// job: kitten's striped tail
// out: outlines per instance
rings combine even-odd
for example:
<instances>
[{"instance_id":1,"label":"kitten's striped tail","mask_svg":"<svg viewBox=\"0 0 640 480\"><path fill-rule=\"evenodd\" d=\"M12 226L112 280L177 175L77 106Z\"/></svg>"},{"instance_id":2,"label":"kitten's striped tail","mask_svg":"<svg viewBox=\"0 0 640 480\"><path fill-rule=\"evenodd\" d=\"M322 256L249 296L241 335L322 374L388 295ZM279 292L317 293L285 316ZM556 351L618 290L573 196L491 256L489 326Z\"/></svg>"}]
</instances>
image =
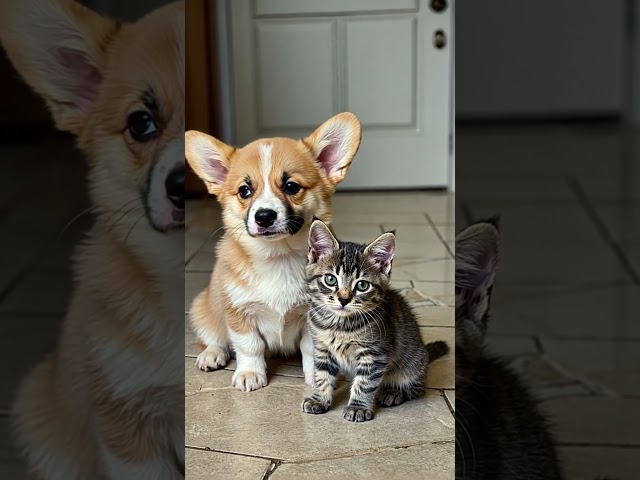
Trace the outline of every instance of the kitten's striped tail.
<instances>
[{"instance_id":1,"label":"kitten's striped tail","mask_svg":"<svg viewBox=\"0 0 640 480\"><path fill-rule=\"evenodd\" d=\"M428 343L425 347L428 353L429 359L429 363L430 363L443 356L449 353L450 349L448 345L445 341L438 340L433 342Z\"/></svg>"}]
</instances>

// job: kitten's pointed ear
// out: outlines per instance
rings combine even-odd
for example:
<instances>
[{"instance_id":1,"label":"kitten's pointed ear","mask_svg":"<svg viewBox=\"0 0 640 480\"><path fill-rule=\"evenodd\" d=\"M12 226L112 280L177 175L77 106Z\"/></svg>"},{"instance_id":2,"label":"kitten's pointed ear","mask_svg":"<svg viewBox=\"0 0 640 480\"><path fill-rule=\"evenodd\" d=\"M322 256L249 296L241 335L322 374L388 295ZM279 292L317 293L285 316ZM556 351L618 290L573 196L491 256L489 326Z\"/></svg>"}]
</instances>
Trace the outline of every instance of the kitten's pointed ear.
<instances>
[{"instance_id":1,"label":"kitten's pointed ear","mask_svg":"<svg viewBox=\"0 0 640 480\"><path fill-rule=\"evenodd\" d=\"M455 280L456 288L462 289L477 295L487 291L493 284L497 268L498 258L499 234L494 221L488 221L474 224L468 227L456 236L455 244L456 250L456 269Z\"/></svg>"},{"instance_id":2,"label":"kitten's pointed ear","mask_svg":"<svg viewBox=\"0 0 640 480\"><path fill-rule=\"evenodd\" d=\"M185 133L185 157L194 171L205 183L209 192L218 196L226 179L228 174L231 157L235 151L235 148L227 145L215 138L201 132L191 130Z\"/></svg>"},{"instance_id":3,"label":"kitten's pointed ear","mask_svg":"<svg viewBox=\"0 0 640 480\"><path fill-rule=\"evenodd\" d=\"M98 96L107 62L107 50L119 31L119 23L94 12L75 1L61 0L6 0L0 3L0 39L11 61L22 77L44 100L52 113L57 128L78 134L86 124L86 118Z\"/></svg>"},{"instance_id":4,"label":"kitten's pointed ear","mask_svg":"<svg viewBox=\"0 0 640 480\"><path fill-rule=\"evenodd\" d=\"M364 255L372 259L375 265L379 268L380 272L386 275L389 275L391 271L393 258L395 253L395 232L388 232L383 234L367 246L364 251Z\"/></svg>"},{"instance_id":5,"label":"kitten's pointed ear","mask_svg":"<svg viewBox=\"0 0 640 480\"><path fill-rule=\"evenodd\" d=\"M331 183L335 186L343 180L352 161L359 147L361 138L361 127L358 119L353 113L345 112L333 117L325 122L312 134L303 141L312 151L317 161Z\"/></svg>"},{"instance_id":6,"label":"kitten's pointed ear","mask_svg":"<svg viewBox=\"0 0 640 480\"><path fill-rule=\"evenodd\" d=\"M320 220L315 220L311 226L309 236L309 263L316 263L321 258L340 248L338 242L325 223Z\"/></svg>"}]
</instances>

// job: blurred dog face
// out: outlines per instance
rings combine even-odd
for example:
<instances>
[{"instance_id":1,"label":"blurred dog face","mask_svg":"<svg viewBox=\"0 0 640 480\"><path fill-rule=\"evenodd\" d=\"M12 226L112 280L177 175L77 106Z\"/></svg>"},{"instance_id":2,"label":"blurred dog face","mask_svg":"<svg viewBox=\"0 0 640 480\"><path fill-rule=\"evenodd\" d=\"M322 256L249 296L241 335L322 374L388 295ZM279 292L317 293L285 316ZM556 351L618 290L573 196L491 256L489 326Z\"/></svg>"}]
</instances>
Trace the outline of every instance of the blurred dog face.
<instances>
[{"instance_id":1,"label":"blurred dog face","mask_svg":"<svg viewBox=\"0 0 640 480\"><path fill-rule=\"evenodd\" d=\"M343 179L358 148L360 139L360 126L356 117L349 113L343 113L327 121L310 136L300 141L284 138L259 139L240 149L235 149L203 133L192 131L186 133L185 147L186 157L193 169L204 181L211 193L215 194L224 208L223 218L227 229L232 232L246 232L250 237L266 241L273 241L297 234L305 225L309 225L314 216L328 220L330 215L331 197L337 184Z\"/></svg>"},{"instance_id":2,"label":"blurred dog face","mask_svg":"<svg viewBox=\"0 0 640 480\"><path fill-rule=\"evenodd\" d=\"M150 227L161 232L182 228L184 224L184 22L181 2L155 12L135 24L122 27L112 41L107 67L103 76L102 88L88 117L87 125L79 134L80 144L93 161L93 186L97 203L112 212L137 205L130 216L138 218L144 214ZM132 228L130 222L122 222L126 226ZM144 225L134 227L144 229Z\"/></svg>"},{"instance_id":3,"label":"blurred dog face","mask_svg":"<svg viewBox=\"0 0 640 480\"><path fill-rule=\"evenodd\" d=\"M59 128L76 134L80 148L89 156L91 192L96 209L116 235L134 242L144 240L150 235L184 228L184 15L182 2L171 4L152 13L133 24L123 25L95 13L74 2L44 2L28 0L12 3L10 15L15 21L6 24L2 39L9 56L25 80L45 99ZM21 24L26 18L32 22L27 27Z\"/></svg>"}]
</instances>

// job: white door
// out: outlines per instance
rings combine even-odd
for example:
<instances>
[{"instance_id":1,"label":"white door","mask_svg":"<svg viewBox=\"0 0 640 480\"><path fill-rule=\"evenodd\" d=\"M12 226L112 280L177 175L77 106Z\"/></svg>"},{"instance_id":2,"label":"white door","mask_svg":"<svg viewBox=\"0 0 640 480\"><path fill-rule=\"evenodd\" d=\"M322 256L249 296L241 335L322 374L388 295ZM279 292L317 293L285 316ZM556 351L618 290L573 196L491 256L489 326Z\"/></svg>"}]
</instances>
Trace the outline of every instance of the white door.
<instances>
[{"instance_id":1,"label":"white door","mask_svg":"<svg viewBox=\"0 0 640 480\"><path fill-rule=\"evenodd\" d=\"M411 0L232 0L231 4L233 68L234 75L236 143L242 145L259 137L280 136L300 138L309 134L325 120L342 111L351 111L359 117L363 126L363 136L359 152L343 184L342 189L446 187L450 185L452 26L451 1ZM444 35L444 45L436 48L434 39L438 30ZM445 8L436 13L432 4Z\"/></svg>"}]
</instances>

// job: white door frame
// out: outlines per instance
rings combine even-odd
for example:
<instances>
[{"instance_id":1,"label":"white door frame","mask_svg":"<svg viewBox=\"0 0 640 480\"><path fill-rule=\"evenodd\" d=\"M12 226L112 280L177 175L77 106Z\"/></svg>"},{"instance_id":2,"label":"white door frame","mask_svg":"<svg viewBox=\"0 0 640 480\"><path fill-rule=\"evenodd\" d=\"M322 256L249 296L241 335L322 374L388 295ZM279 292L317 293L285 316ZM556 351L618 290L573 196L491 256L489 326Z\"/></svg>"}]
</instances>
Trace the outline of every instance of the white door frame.
<instances>
[{"instance_id":1,"label":"white door frame","mask_svg":"<svg viewBox=\"0 0 640 480\"><path fill-rule=\"evenodd\" d=\"M450 43L452 52L450 82L450 137L449 174L449 189L453 194L455 191L455 147L456 143L455 128L455 49L455 0L451 0L451 4L449 8L451 8Z\"/></svg>"},{"instance_id":2,"label":"white door frame","mask_svg":"<svg viewBox=\"0 0 640 480\"><path fill-rule=\"evenodd\" d=\"M232 49L233 49L231 32L229 27L231 23L231 4L230 0L217 0L213 2L214 4L214 20L211 24L215 24L216 36L213 48L216 49L218 62L217 69L220 80L220 88L218 102L220 106L220 112L219 117L221 130L220 135L220 140L231 145L235 144L236 138L234 98L235 98L234 83Z\"/></svg>"}]
</instances>

